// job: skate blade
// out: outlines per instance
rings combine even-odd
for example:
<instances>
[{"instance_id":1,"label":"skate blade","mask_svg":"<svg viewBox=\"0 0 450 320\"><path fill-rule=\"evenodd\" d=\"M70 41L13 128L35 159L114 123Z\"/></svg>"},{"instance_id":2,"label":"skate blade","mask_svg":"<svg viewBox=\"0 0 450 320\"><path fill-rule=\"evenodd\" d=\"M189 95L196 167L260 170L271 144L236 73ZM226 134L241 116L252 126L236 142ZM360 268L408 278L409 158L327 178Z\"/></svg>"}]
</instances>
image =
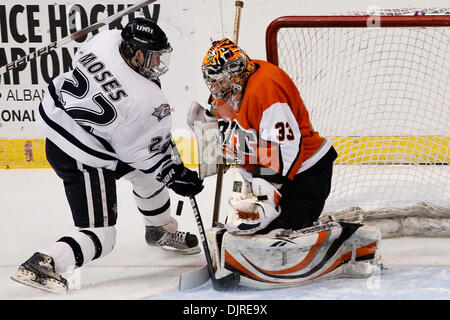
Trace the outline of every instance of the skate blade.
<instances>
[{"instance_id":1,"label":"skate blade","mask_svg":"<svg viewBox=\"0 0 450 320\"><path fill-rule=\"evenodd\" d=\"M17 282L28 286L46 291L51 293L60 294L66 294L68 290L67 286L60 282L54 279L47 279L44 285L35 281L35 275L33 272L25 271L19 271L16 275L9 277L13 280Z\"/></svg>"},{"instance_id":2,"label":"skate blade","mask_svg":"<svg viewBox=\"0 0 450 320\"><path fill-rule=\"evenodd\" d=\"M200 252L201 252L199 246L194 247L192 248L182 249L178 249L173 247L167 246L162 246L161 248L165 249L164 250L176 252L185 255L189 255L196 254Z\"/></svg>"}]
</instances>

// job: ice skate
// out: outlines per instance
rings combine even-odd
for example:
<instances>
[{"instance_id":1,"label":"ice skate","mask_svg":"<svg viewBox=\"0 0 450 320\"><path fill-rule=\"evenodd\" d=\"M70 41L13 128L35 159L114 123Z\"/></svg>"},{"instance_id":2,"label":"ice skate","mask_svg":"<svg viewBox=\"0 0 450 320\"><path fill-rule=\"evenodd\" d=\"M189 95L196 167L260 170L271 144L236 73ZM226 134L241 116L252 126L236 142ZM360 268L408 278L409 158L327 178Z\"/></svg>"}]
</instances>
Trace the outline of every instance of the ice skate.
<instances>
[{"instance_id":1,"label":"ice skate","mask_svg":"<svg viewBox=\"0 0 450 320\"><path fill-rule=\"evenodd\" d=\"M44 254L37 252L29 259L21 265L19 266L17 274L11 277L11 279L20 283L36 288L44 290L49 292L62 294L67 292L68 288L67 280L55 272L54 262L52 258Z\"/></svg>"},{"instance_id":2,"label":"ice skate","mask_svg":"<svg viewBox=\"0 0 450 320\"><path fill-rule=\"evenodd\" d=\"M195 254L200 252L197 236L188 232L177 231L177 224L176 220L172 219L167 225L161 226L146 226L146 231L145 238L147 243L152 246L159 246L167 250L175 250L183 254Z\"/></svg>"}]
</instances>

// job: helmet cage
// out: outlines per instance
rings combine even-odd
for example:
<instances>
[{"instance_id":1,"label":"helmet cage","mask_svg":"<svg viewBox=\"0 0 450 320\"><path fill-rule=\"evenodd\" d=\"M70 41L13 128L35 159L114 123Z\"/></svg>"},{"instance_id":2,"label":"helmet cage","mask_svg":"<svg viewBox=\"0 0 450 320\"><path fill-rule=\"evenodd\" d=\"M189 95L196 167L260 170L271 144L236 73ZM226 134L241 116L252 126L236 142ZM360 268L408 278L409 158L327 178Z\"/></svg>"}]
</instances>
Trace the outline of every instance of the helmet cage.
<instances>
[{"instance_id":1,"label":"helmet cage","mask_svg":"<svg viewBox=\"0 0 450 320\"><path fill-rule=\"evenodd\" d=\"M215 98L223 100L228 100L236 93L241 92L248 77L245 73L247 64L247 59L243 54L241 56L225 63L222 67L217 68L217 65L204 65L202 68L203 77L211 93Z\"/></svg>"},{"instance_id":2,"label":"helmet cage","mask_svg":"<svg viewBox=\"0 0 450 320\"><path fill-rule=\"evenodd\" d=\"M166 73L169 69L169 65L170 61L171 53L173 50L169 44L169 47L158 51L152 50L147 50L144 52L145 56L144 60L144 64L139 66L139 73L149 79L155 79Z\"/></svg>"},{"instance_id":3,"label":"helmet cage","mask_svg":"<svg viewBox=\"0 0 450 320\"><path fill-rule=\"evenodd\" d=\"M129 60L134 59L138 50L141 50L144 55L144 61L139 62L138 59L133 60L138 63L134 70L149 79L155 79L165 73L169 70L170 54L173 50L164 32L157 24L150 20L138 17L132 20L125 26L121 33L122 39L120 49L125 58Z\"/></svg>"}]
</instances>

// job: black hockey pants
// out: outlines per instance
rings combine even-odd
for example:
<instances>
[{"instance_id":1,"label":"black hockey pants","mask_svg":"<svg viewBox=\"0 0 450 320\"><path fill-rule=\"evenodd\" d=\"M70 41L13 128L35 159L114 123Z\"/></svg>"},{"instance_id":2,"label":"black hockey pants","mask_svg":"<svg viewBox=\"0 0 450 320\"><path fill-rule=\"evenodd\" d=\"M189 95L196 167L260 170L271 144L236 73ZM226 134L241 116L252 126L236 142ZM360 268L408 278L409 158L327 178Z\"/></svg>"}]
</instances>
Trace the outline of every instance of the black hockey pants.
<instances>
[{"instance_id":1,"label":"black hockey pants","mask_svg":"<svg viewBox=\"0 0 450 320\"><path fill-rule=\"evenodd\" d=\"M96 168L81 164L61 150L61 149L48 139L46 139L46 157L52 167L56 173L63 181L66 195L72 214L75 226L80 228L101 227L112 226L116 224L117 216L117 205L116 180L135 169L119 161L117 169L113 171L103 168Z\"/></svg>"},{"instance_id":2,"label":"black hockey pants","mask_svg":"<svg viewBox=\"0 0 450 320\"><path fill-rule=\"evenodd\" d=\"M282 197L280 202L281 210L281 215L265 228L261 233L266 233L274 229L280 228L297 230L311 226L319 217L323 209L331 188L333 162L337 158L337 154L333 146L322 159L312 167L307 170L296 175L292 181L285 182L280 190Z\"/></svg>"}]
</instances>

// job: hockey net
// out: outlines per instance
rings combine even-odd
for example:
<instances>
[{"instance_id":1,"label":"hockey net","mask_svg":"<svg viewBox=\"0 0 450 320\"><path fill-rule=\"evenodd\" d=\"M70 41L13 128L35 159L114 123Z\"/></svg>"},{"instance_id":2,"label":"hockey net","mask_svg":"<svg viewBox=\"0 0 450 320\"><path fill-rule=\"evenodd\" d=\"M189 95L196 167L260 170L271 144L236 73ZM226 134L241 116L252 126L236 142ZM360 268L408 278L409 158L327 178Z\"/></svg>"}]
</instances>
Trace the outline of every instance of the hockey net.
<instances>
[{"instance_id":1,"label":"hockey net","mask_svg":"<svg viewBox=\"0 0 450 320\"><path fill-rule=\"evenodd\" d=\"M267 59L287 72L296 84L310 114L311 123L320 134L332 140L339 155L334 167L331 192L321 216L321 222L331 218L359 221L378 226L384 237L409 236L425 236L446 237L450 236L450 115L450 17L448 8L436 11L416 11L414 16L401 10L381 11L373 15L337 16L291 16L278 18L269 25L266 32Z\"/></svg>"}]
</instances>

